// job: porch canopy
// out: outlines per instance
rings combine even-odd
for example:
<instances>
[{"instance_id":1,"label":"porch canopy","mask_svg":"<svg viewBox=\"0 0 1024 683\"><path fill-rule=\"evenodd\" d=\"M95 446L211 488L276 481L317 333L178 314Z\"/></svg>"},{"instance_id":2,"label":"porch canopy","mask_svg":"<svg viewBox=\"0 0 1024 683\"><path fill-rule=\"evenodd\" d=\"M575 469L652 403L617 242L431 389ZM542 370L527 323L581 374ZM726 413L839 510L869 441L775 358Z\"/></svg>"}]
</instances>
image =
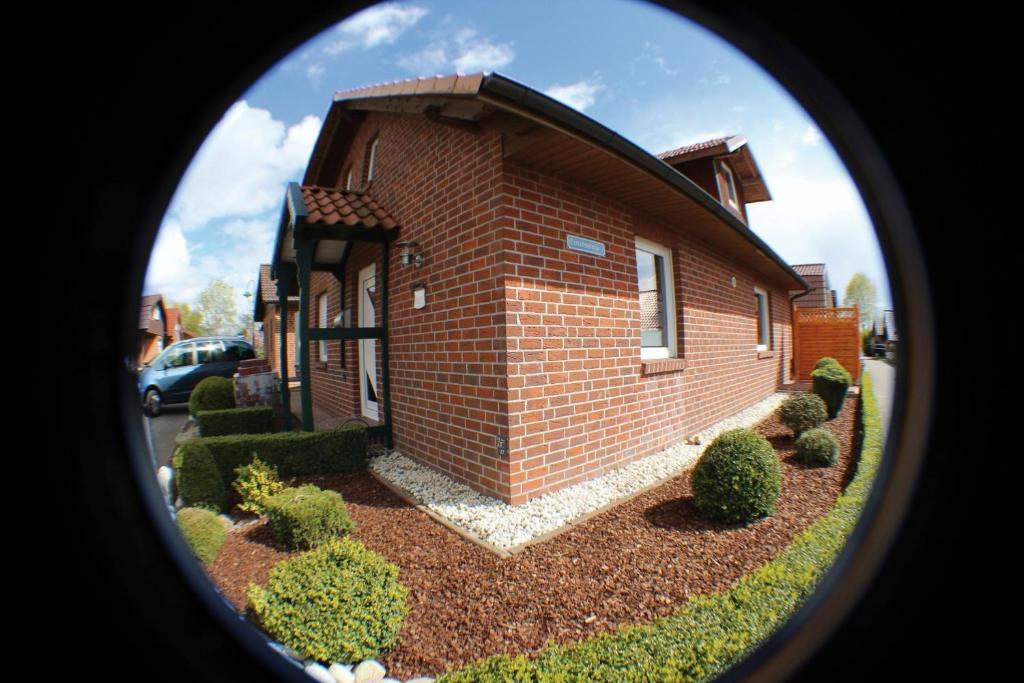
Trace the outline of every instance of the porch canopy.
<instances>
[{"instance_id":1,"label":"porch canopy","mask_svg":"<svg viewBox=\"0 0 1024 683\"><path fill-rule=\"evenodd\" d=\"M290 183L287 189L272 264L272 276L277 280L277 295L281 310L287 310L287 297L298 295L299 303L296 333L301 389L303 430L314 431L310 370L309 341L379 339L381 343L384 423L370 428L370 437L383 438L388 448L392 447L392 434L388 345L388 276L390 243L397 237L400 228L392 216L366 192L343 190ZM341 302L344 309L346 265L352 246L356 242L380 243L382 247L380 282L382 327L313 327L310 320L310 279L312 272L329 272L338 280L341 290ZM281 360L281 390L287 430L291 428L291 411L288 384L287 346L284 335L279 335ZM344 345L342 343L341 368L345 365Z\"/></svg>"}]
</instances>

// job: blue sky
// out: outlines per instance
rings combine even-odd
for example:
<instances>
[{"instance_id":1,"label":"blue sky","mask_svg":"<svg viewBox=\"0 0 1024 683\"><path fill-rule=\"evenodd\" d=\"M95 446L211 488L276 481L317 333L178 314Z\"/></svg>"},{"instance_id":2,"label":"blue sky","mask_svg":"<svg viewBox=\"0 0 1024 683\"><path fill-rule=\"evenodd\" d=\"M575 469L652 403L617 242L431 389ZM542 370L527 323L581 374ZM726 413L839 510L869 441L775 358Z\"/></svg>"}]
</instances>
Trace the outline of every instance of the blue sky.
<instances>
[{"instance_id":1,"label":"blue sky","mask_svg":"<svg viewBox=\"0 0 1024 683\"><path fill-rule=\"evenodd\" d=\"M727 134L746 136L774 200L748 205L750 227L789 263L825 262L841 301L847 280L858 270L867 274L878 287L880 308L892 306L877 239L855 187L826 139L794 100L758 66L709 31L655 6L623 0L522 0L488 3L427 0L376 5L317 35L262 77L225 114L193 159L164 218L147 274L145 293L160 293L177 303L190 303L213 278L225 278L237 291L239 312L252 309L242 295L261 263L269 261L286 182L300 179L335 91L370 84L438 74L496 71L568 103L652 153Z\"/></svg>"}]
</instances>

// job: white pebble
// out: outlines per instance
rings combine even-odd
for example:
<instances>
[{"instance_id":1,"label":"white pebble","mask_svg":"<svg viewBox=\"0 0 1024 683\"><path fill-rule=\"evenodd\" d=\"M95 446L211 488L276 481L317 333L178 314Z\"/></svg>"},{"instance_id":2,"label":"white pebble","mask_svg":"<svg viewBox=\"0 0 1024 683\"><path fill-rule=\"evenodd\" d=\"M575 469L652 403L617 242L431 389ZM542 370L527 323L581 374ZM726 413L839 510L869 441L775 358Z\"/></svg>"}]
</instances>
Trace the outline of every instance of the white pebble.
<instances>
[{"instance_id":1,"label":"white pebble","mask_svg":"<svg viewBox=\"0 0 1024 683\"><path fill-rule=\"evenodd\" d=\"M511 548L563 527L571 521L639 490L650 484L680 472L697 460L706 446L719 434L730 429L753 426L774 412L786 397L785 393L777 393L694 435L689 439L702 445L679 442L658 453L634 461L594 479L539 497L517 506L511 506L497 499L483 495L441 473L420 464L395 451L373 459L370 468L383 478L412 493L418 501L456 526L473 533L500 548Z\"/></svg>"},{"instance_id":2,"label":"white pebble","mask_svg":"<svg viewBox=\"0 0 1024 683\"><path fill-rule=\"evenodd\" d=\"M335 680L328 670L320 664L316 663L306 665L303 671L308 675L321 683L335 683Z\"/></svg>"},{"instance_id":3,"label":"white pebble","mask_svg":"<svg viewBox=\"0 0 1024 683\"><path fill-rule=\"evenodd\" d=\"M369 683L381 681L386 674L386 670L383 665L373 659L364 661L357 666L354 672L355 676L355 683Z\"/></svg>"},{"instance_id":4,"label":"white pebble","mask_svg":"<svg viewBox=\"0 0 1024 683\"><path fill-rule=\"evenodd\" d=\"M333 663L328 670L333 677L336 683L354 683L355 679L355 675L353 674L351 665L347 665L338 663Z\"/></svg>"}]
</instances>

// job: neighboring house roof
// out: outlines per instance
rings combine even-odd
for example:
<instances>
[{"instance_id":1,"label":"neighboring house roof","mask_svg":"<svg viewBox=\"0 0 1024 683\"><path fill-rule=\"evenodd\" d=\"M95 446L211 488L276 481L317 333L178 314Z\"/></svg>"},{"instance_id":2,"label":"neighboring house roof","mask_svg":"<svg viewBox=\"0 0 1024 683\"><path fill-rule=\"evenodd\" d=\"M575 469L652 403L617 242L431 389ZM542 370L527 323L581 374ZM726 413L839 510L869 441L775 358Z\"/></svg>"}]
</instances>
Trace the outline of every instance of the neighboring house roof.
<instances>
[{"instance_id":1,"label":"neighboring house roof","mask_svg":"<svg viewBox=\"0 0 1024 683\"><path fill-rule=\"evenodd\" d=\"M278 304L276 281L271 275L272 268L270 264L261 264L255 299L254 320L259 321L263 320L266 304ZM299 300L299 296L288 296L289 304L293 303L297 304Z\"/></svg>"},{"instance_id":2,"label":"neighboring house roof","mask_svg":"<svg viewBox=\"0 0 1024 683\"><path fill-rule=\"evenodd\" d=\"M161 294L154 295L144 295L141 300L139 324L139 329L155 336L167 336L166 313L166 308ZM158 307L161 313L161 320L153 320L153 308Z\"/></svg>"},{"instance_id":3,"label":"neighboring house roof","mask_svg":"<svg viewBox=\"0 0 1024 683\"><path fill-rule=\"evenodd\" d=\"M797 273L804 277L809 276L821 276L825 274L826 270L826 266L822 263L816 264L793 264L792 267Z\"/></svg>"},{"instance_id":4,"label":"neighboring house roof","mask_svg":"<svg viewBox=\"0 0 1024 683\"><path fill-rule=\"evenodd\" d=\"M430 120L470 130L493 128L502 132L504 158L556 177L571 178L579 185L636 207L710 244L722 253L748 264L757 272L786 289L809 289L809 285L733 213L675 168L583 114L554 99L502 75L481 73L467 76L451 75L374 85L338 92L324 122L302 182L306 186L336 184L359 125L367 112L376 111L424 115ZM283 228L279 233L277 255L288 249ZM750 155L745 143L738 149ZM290 198L286 205L298 204Z\"/></svg>"},{"instance_id":5,"label":"neighboring house roof","mask_svg":"<svg viewBox=\"0 0 1024 683\"><path fill-rule=\"evenodd\" d=\"M728 159L744 191L744 198L747 203L766 201L772 199L745 137L737 135L733 135L700 142L659 153L656 157L675 167L686 162L707 157Z\"/></svg>"}]
</instances>

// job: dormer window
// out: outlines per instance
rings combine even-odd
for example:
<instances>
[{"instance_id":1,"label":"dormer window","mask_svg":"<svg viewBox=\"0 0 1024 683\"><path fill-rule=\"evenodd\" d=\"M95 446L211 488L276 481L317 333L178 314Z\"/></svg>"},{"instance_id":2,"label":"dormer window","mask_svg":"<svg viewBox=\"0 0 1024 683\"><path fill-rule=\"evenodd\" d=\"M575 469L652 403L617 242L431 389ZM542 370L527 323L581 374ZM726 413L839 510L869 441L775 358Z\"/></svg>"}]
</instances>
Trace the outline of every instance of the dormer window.
<instances>
[{"instance_id":1,"label":"dormer window","mask_svg":"<svg viewBox=\"0 0 1024 683\"><path fill-rule=\"evenodd\" d=\"M733 208L739 210L739 201L733 173L727 163L720 161L720 167L725 185L726 196L722 198L727 201Z\"/></svg>"},{"instance_id":2,"label":"dormer window","mask_svg":"<svg viewBox=\"0 0 1024 683\"><path fill-rule=\"evenodd\" d=\"M375 165L377 149L379 138L375 138L372 142L369 150L367 170L367 183L373 180L375 169Z\"/></svg>"},{"instance_id":3,"label":"dormer window","mask_svg":"<svg viewBox=\"0 0 1024 683\"><path fill-rule=\"evenodd\" d=\"M353 172L350 166L345 175L345 179L344 188L348 191L352 190L353 176Z\"/></svg>"}]
</instances>

